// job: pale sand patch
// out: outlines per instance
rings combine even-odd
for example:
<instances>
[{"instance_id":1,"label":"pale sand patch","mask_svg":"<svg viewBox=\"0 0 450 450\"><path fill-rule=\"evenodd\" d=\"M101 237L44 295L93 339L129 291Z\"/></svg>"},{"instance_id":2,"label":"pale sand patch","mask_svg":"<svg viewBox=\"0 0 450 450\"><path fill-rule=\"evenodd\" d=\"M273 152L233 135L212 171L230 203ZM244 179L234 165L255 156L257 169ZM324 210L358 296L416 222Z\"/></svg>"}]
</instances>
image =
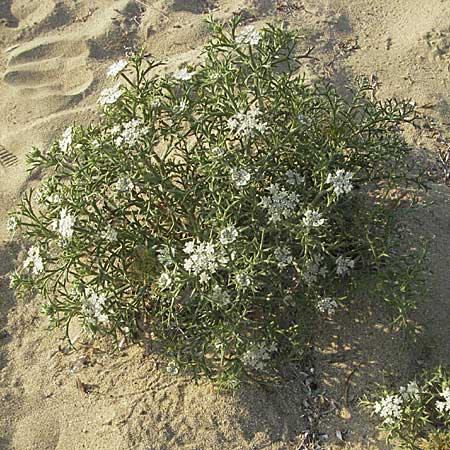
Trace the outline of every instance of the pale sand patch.
<instances>
[{"instance_id":1,"label":"pale sand patch","mask_svg":"<svg viewBox=\"0 0 450 450\"><path fill-rule=\"evenodd\" d=\"M28 179L23 158L33 145L46 147L71 123L95 120L95 103L101 89L110 83L104 76L106 67L125 53L124 47L144 43L148 52L168 63L166 70L197 61L208 34L204 14L211 8L217 17L226 18L240 11L258 26L269 20L304 29L309 43L315 44L318 61L306 65L309 77L321 72L340 82L350 82L354 74L376 77L379 96L411 97L419 105L436 104L429 112L439 123L437 134L448 137L449 113L448 75L450 6L444 1L328 0L303 1L285 0L144 0L150 7L133 0L38 0L4 0L0 5L0 71L3 77L0 86L0 239L8 238L4 227L7 211L15 204L20 192L37 181ZM207 382L198 385L181 378L173 378L157 370L154 359L139 348L129 348L114 358L90 347L66 354L57 351L62 333L48 333L35 303L17 305L8 287L8 277L17 261L20 245L4 243L0 249L1 304L0 414L0 448L18 450L139 449L296 449L310 426L306 416L311 415L304 403L308 396L303 377L297 373L290 382L269 392L253 389L234 397L219 395ZM316 430L328 433L330 442L337 441L335 430L343 431L349 449L385 448L376 435L373 424L357 406L357 399L378 381L402 382L421 366L445 360L450 352L448 257L449 189L438 184L431 195L436 204L410 225L415 232L435 236L431 250L431 303L423 307L419 318L428 326L415 351L403 351L394 335L386 331L386 320L375 307L368 319L364 305L354 305L324 327L324 337L319 342L316 360L317 390L335 401L336 409L329 413L329 404L314 406L319 418L315 423ZM420 146L431 144L432 135L422 130L407 130L407 139ZM83 386L93 390L88 394L83 391Z\"/></svg>"}]
</instances>

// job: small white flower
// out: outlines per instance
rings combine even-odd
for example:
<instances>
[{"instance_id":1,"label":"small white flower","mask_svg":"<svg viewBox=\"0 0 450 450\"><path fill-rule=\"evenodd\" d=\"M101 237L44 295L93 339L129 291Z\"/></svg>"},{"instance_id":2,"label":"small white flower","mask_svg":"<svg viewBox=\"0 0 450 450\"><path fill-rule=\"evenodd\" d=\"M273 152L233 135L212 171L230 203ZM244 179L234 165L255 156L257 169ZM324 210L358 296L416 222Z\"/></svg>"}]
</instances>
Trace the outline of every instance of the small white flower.
<instances>
[{"instance_id":1,"label":"small white flower","mask_svg":"<svg viewBox=\"0 0 450 450\"><path fill-rule=\"evenodd\" d=\"M184 248L184 252L188 254L190 254L194 253L195 249L196 243L195 241L189 241L189 242L185 244Z\"/></svg>"},{"instance_id":2,"label":"small white flower","mask_svg":"<svg viewBox=\"0 0 450 450\"><path fill-rule=\"evenodd\" d=\"M406 387L406 389L404 386L400 387L400 393L403 399L406 400L412 399L419 400L420 396L420 391L419 387L415 381L410 381Z\"/></svg>"},{"instance_id":3,"label":"small white flower","mask_svg":"<svg viewBox=\"0 0 450 450\"><path fill-rule=\"evenodd\" d=\"M325 220L320 213L316 210L312 210L308 209L304 214L303 221L304 225L309 228L315 227L319 227L325 223Z\"/></svg>"},{"instance_id":4,"label":"small white flower","mask_svg":"<svg viewBox=\"0 0 450 450\"><path fill-rule=\"evenodd\" d=\"M120 85L116 85L115 87L109 88L104 89L101 93L98 102L101 106L104 106L115 103L121 96L124 93L121 89Z\"/></svg>"},{"instance_id":5,"label":"small white flower","mask_svg":"<svg viewBox=\"0 0 450 450\"><path fill-rule=\"evenodd\" d=\"M343 194L350 192L353 188L351 181L353 177L353 173L347 172L342 169L338 169L334 175L328 174L326 182L328 184L332 184L335 192L338 197Z\"/></svg>"},{"instance_id":6,"label":"small white flower","mask_svg":"<svg viewBox=\"0 0 450 450\"><path fill-rule=\"evenodd\" d=\"M62 152L65 153L67 152L72 143L72 127L68 127L64 132L60 140L59 141L59 147Z\"/></svg>"},{"instance_id":7,"label":"small white flower","mask_svg":"<svg viewBox=\"0 0 450 450\"><path fill-rule=\"evenodd\" d=\"M400 419L402 412L403 399L398 395L388 395L374 404L374 410L383 420L385 424L394 424L396 420Z\"/></svg>"},{"instance_id":8,"label":"small white flower","mask_svg":"<svg viewBox=\"0 0 450 450\"><path fill-rule=\"evenodd\" d=\"M228 119L227 124L228 128L235 133L244 137L252 137L256 130L263 134L267 128L267 124L263 122L259 121L258 117L261 115L261 112L257 106L254 105L245 113L240 112Z\"/></svg>"},{"instance_id":9,"label":"small white flower","mask_svg":"<svg viewBox=\"0 0 450 450\"><path fill-rule=\"evenodd\" d=\"M183 68L173 74L173 76L176 80L180 80L187 81L191 79L194 76L195 72L190 72L186 69L188 68Z\"/></svg>"},{"instance_id":10,"label":"small white flower","mask_svg":"<svg viewBox=\"0 0 450 450\"><path fill-rule=\"evenodd\" d=\"M218 257L212 244L208 242L202 242L198 243L191 241L186 244L183 251L190 256L184 260L184 268L189 272L199 276L201 283L206 283L210 279L209 275L215 273L218 268Z\"/></svg>"},{"instance_id":11,"label":"small white flower","mask_svg":"<svg viewBox=\"0 0 450 450\"><path fill-rule=\"evenodd\" d=\"M148 133L148 128L143 126L143 123L141 119L132 119L132 120L123 124L119 129L120 135L116 137L114 143L118 146L125 144L129 146L135 145L140 139ZM111 132L115 131L116 127L114 127ZM117 132L113 133L117 135Z\"/></svg>"},{"instance_id":12,"label":"small white flower","mask_svg":"<svg viewBox=\"0 0 450 450\"><path fill-rule=\"evenodd\" d=\"M285 247L277 247L274 252L274 256L278 263L278 267L281 269L285 268L291 264L293 260L293 257L291 252L289 248Z\"/></svg>"},{"instance_id":13,"label":"small white flower","mask_svg":"<svg viewBox=\"0 0 450 450\"><path fill-rule=\"evenodd\" d=\"M441 395L446 400L442 401L437 401L436 403L436 407L439 412L444 413L450 413L450 387L445 388L441 394Z\"/></svg>"},{"instance_id":14,"label":"small white flower","mask_svg":"<svg viewBox=\"0 0 450 450\"><path fill-rule=\"evenodd\" d=\"M241 360L243 364L256 370L264 370L273 353L277 350L277 345L274 343L269 344L271 345L261 344L257 345L252 343L249 349L242 355Z\"/></svg>"},{"instance_id":15,"label":"small white flower","mask_svg":"<svg viewBox=\"0 0 450 450\"><path fill-rule=\"evenodd\" d=\"M236 42L240 44L245 44L255 46L260 42L261 38L261 36L259 32L255 30L255 27L250 25L246 27L243 31L236 36Z\"/></svg>"},{"instance_id":16,"label":"small white flower","mask_svg":"<svg viewBox=\"0 0 450 450\"><path fill-rule=\"evenodd\" d=\"M297 172L292 170L287 170L285 174L287 178L287 183L293 186L299 185L303 183L306 179Z\"/></svg>"},{"instance_id":17,"label":"small white flower","mask_svg":"<svg viewBox=\"0 0 450 450\"><path fill-rule=\"evenodd\" d=\"M119 192L124 192L131 191L134 187L134 183L128 178L120 178L114 185L115 190Z\"/></svg>"},{"instance_id":18,"label":"small white flower","mask_svg":"<svg viewBox=\"0 0 450 450\"><path fill-rule=\"evenodd\" d=\"M348 274L348 272L354 268L355 262L355 261L350 258L339 256L336 260L336 273L341 276Z\"/></svg>"},{"instance_id":19,"label":"small white flower","mask_svg":"<svg viewBox=\"0 0 450 450\"><path fill-rule=\"evenodd\" d=\"M110 242L113 242L117 240L117 236L118 234L116 230L110 225L108 225L106 229L103 232L102 230L101 236L104 240L105 239Z\"/></svg>"},{"instance_id":20,"label":"small white flower","mask_svg":"<svg viewBox=\"0 0 450 450\"><path fill-rule=\"evenodd\" d=\"M18 225L17 217L11 216L7 219L6 227L8 232L12 233L13 232L17 229Z\"/></svg>"},{"instance_id":21,"label":"small white flower","mask_svg":"<svg viewBox=\"0 0 450 450\"><path fill-rule=\"evenodd\" d=\"M43 272L44 268L43 261L40 255L40 251L39 247L33 246L28 250L28 255L26 259L23 264L23 268L28 268L30 265L32 268L32 273L36 275Z\"/></svg>"},{"instance_id":22,"label":"small white flower","mask_svg":"<svg viewBox=\"0 0 450 450\"><path fill-rule=\"evenodd\" d=\"M65 239L70 239L73 234L73 227L76 221L76 217L67 212L67 208L63 208L60 212L60 219L58 225L58 231L61 236Z\"/></svg>"},{"instance_id":23,"label":"small white flower","mask_svg":"<svg viewBox=\"0 0 450 450\"><path fill-rule=\"evenodd\" d=\"M296 211L299 200L298 195L292 192L287 191L277 183L273 183L268 189L270 196L263 197L261 201L261 205L268 210L270 217L270 222L276 223L284 219L290 218Z\"/></svg>"},{"instance_id":24,"label":"small white flower","mask_svg":"<svg viewBox=\"0 0 450 450\"><path fill-rule=\"evenodd\" d=\"M236 278L236 283L239 287L243 288L250 287L252 283L252 279L251 278L248 274L244 273L240 273L236 275L235 280Z\"/></svg>"},{"instance_id":25,"label":"small white flower","mask_svg":"<svg viewBox=\"0 0 450 450\"><path fill-rule=\"evenodd\" d=\"M166 369L167 374L176 375L179 373L179 369L177 364L175 361L171 361L167 364Z\"/></svg>"},{"instance_id":26,"label":"small white flower","mask_svg":"<svg viewBox=\"0 0 450 450\"><path fill-rule=\"evenodd\" d=\"M239 234L234 225L229 227L221 231L219 239L222 244L223 245L227 245L233 243L237 238Z\"/></svg>"},{"instance_id":27,"label":"small white flower","mask_svg":"<svg viewBox=\"0 0 450 450\"><path fill-rule=\"evenodd\" d=\"M171 277L167 272L163 272L160 276L158 280L158 285L162 291L163 290L168 289L172 284L173 281Z\"/></svg>"},{"instance_id":28,"label":"small white flower","mask_svg":"<svg viewBox=\"0 0 450 450\"><path fill-rule=\"evenodd\" d=\"M106 305L107 297L105 293L100 293L96 291L91 288L86 288L83 295L81 293L81 300L83 313L86 315L86 321L94 326L97 322L106 325L108 325L110 321L108 316L106 312Z\"/></svg>"},{"instance_id":29,"label":"small white flower","mask_svg":"<svg viewBox=\"0 0 450 450\"><path fill-rule=\"evenodd\" d=\"M199 282L202 284L206 284L212 278L206 272L202 272L199 277Z\"/></svg>"},{"instance_id":30,"label":"small white flower","mask_svg":"<svg viewBox=\"0 0 450 450\"><path fill-rule=\"evenodd\" d=\"M238 169L235 168L231 169L231 178L237 188L240 188L245 186L250 182L251 176L249 172L248 172L244 169Z\"/></svg>"},{"instance_id":31,"label":"small white flower","mask_svg":"<svg viewBox=\"0 0 450 450\"><path fill-rule=\"evenodd\" d=\"M123 70L124 70L128 63L125 59L121 59L110 66L107 72L107 76L110 77L115 77Z\"/></svg>"},{"instance_id":32,"label":"small white flower","mask_svg":"<svg viewBox=\"0 0 450 450\"><path fill-rule=\"evenodd\" d=\"M306 260L304 264L304 268L301 275L306 284L310 285L316 282L319 276L324 277L327 272L327 268L321 264L323 260L323 256L319 255L315 255L315 256L311 258Z\"/></svg>"},{"instance_id":33,"label":"small white flower","mask_svg":"<svg viewBox=\"0 0 450 450\"><path fill-rule=\"evenodd\" d=\"M317 304L317 307L320 312L328 315L332 315L336 312L335 311L338 306L335 300L334 300L330 297L326 297L320 299Z\"/></svg>"},{"instance_id":34,"label":"small white flower","mask_svg":"<svg viewBox=\"0 0 450 450\"><path fill-rule=\"evenodd\" d=\"M231 299L229 294L219 286L215 286L212 291L211 298L212 302L216 304L222 306L226 306L230 304L231 303Z\"/></svg>"}]
</instances>

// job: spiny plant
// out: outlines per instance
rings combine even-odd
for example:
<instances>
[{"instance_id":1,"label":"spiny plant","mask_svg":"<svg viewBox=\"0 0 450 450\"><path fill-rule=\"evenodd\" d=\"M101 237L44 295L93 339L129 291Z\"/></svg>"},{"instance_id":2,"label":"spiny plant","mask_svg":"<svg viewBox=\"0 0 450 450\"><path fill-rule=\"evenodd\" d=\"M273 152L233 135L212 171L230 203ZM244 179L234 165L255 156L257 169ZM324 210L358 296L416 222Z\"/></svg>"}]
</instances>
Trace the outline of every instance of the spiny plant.
<instances>
[{"instance_id":1,"label":"spiny plant","mask_svg":"<svg viewBox=\"0 0 450 450\"><path fill-rule=\"evenodd\" d=\"M144 336L151 337L155 349L168 355L167 371L175 373L181 368L190 370L196 378L204 374L220 382L272 376L285 362L301 357L315 321L332 314L345 298L358 274L372 272L387 254L388 234L395 228L389 191L412 182L408 165L409 148L398 132L400 124L413 122L415 112L409 101L371 101L368 82L361 82L344 97L327 81L309 86L298 72L303 57L296 54L297 33L269 25L259 31L251 27L240 29L240 17L224 25L210 18L213 35L204 52L203 64L184 67L171 75L161 75L160 64L139 53L112 65L107 75L123 81L103 91L99 100L103 115L95 125L70 127L48 150L34 149L29 158L30 170L46 173L40 189L29 191L10 220L10 229L18 229L31 245L22 268L15 273L11 283L20 293L39 292L45 303L43 309L54 326L67 327L75 318L93 333L138 341Z\"/></svg>"}]
</instances>

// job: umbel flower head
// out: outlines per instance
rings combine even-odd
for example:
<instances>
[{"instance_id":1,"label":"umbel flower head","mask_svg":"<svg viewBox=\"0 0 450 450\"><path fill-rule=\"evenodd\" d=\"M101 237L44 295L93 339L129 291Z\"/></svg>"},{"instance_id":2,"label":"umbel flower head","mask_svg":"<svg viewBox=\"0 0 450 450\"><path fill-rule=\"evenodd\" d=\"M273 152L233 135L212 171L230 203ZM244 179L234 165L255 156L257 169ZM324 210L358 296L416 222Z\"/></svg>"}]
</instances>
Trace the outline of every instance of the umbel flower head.
<instances>
[{"instance_id":1,"label":"umbel flower head","mask_svg":"<svg viewBox=\"0 0 450 450\"><path fill-rule=\"evenodd\" d=\"M353 173L347 172L342 169L338 169L334 175L328 174L326 182L328 184L332 184L334 191L338 197L343 194L349 193L353 188L351 181L353 177Z\"/></svg>"},{"instance_id":2,"label":"umbel flower head","mask_svg":"<svg viewBox=\"0 0 450 450\"><path fill-rule=\"evenodd\" d=\"M59 147L62 153L66 153L70 147L70 146L72 142L72 127L68 127L64 132L60 140L59 141Z\"/></svg>"},{"instance_id":3,"label":"umbel flower head","mask_svg":"<svg viewBox=\"0 0 450 450\"><path fill-rule=\"evenodd\" d=\"M114 103L122 96L123 92L120 85L118 83L116 86L109 88L104 89L101 93L98 103L102 106L106 106Z\"/></svg>"},{"instance_id":4,"label":"umbel flower head","mask_svg":"<svg viewBox=\"0 0 450 450\"><path fill-rule=\"evenodd\" d=\"M115 77L125 69L128 64L128 61L122 59L112 64L109 68L107 72L107 76L110 77Z\"/></svg>"},{"instance_id":5,"label":"umbel flower head","mask_svg":"<svg viewBox=\"0 0 450 450\"><path fill-rule=\"evenodd\" d=\"M74 231L73 228L77 218L68 212L67 208L62 208L60 212L60 217L59 221L56 226L57 230L63 239L71 239Z\"/></svg>"},{"instance_id":6,"label":"umbel flower head","mask_svg":"<svg viewBox=\"0 0 450 450\"><path fill-rule=\"evenodd\" d=\"M267 123L261 122L259 118L262 114L260 110L257 106L253 105L246 113L239 112L227 120L228 128L239 136L244 137L252 137L256 132L263 133L267 130Z\"/></svg>"},{"instance_id":7,"label":"umbel flower head","mask_svg":"<svg viewBox=\"0 0 450 450\"><path fill-rule=\"evenodd\" d=\"M26 259L23 264L24 269L25 268L29 268L27 267L31 266L33 274L37 275L43 272L44 270L44 266L39 247L33 246L28 250L28 255Z\"/></svg>"},{"instance_id":8,"label":"umbel flower head","mask_svg":"<svg viewBox=\"0 0 450 450\"><path fill-rule=\"evenodd\" d=\"M398 395L387 395L379 401L374 404L374 410L383 420L385 424L392 424L401 417L403 409L402 410L403 401L402 397Z\"/></svg>"}]
</instances>

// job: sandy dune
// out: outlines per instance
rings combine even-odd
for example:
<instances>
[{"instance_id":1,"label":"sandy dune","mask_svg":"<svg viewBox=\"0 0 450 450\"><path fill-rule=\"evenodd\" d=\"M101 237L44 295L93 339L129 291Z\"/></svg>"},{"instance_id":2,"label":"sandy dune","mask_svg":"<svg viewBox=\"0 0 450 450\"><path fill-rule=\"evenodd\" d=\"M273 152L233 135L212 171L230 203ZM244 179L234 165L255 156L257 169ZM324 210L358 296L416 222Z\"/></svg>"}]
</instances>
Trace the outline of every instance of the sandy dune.
<instances>
[{"instance_id":1,"label":"sandy dune","mask_svg":"<svg viewBox=\"0 0 450 450\"><path fill-rule=\"evenodd\" d=\"M450 257L450 191L446 185L446 168L439 165L438 152L445 160L449 137L450 2L441 0L185 0L0 0L0 271L0 450L134 450L298 449L306 431L328 434L323 448L385 449L368 417L358 409L357 398L380 381L401 383L419 368L449 359L450 351L449 277ZM92 346L81 338L78 352L66 351L61 333L48 333L37 303L17 304L9 287L9 276L20 255L21 243L9 241L5 227L6 214L23 190L39 181L28 178L24 158L32 146L47 147L69 123L95 120L95 105L99 92L110 83L105 80L105 69L130 49L144 45L150 54L167 62L169 70L184 62L195 62L208 35L204 14L211 10L222 19L240 11L256 25L271 21L302 29L306 37L303 46L314 45L316 59L303 69L312 78L322 74L341 84L351 84L355 75L366 75L375 85L377 98L389 96L412 99L426 116L422 128L404 130L406 138L418 148L418 157L425 159L436 182L428 198L435 204L422 212L408 225L413 241L420 233L431 239L429 284L432 300L420 308L418 318L425 327L416 349L404 350L387 326L386 318L375 304L370 307L371 317L367 317L364 294L325 327L315 352L314 374L295 368L288 382L269 391L255 389L232 396L220 395L207 383L195 384L178 376L174 378L157 370L158 362L143 349L132 347L113 357L102 351L102 343ZM348 444L340 443L335 431L340 430ZM310 389L313 380L318 389Z\"/></svg>"}]
</instances>

